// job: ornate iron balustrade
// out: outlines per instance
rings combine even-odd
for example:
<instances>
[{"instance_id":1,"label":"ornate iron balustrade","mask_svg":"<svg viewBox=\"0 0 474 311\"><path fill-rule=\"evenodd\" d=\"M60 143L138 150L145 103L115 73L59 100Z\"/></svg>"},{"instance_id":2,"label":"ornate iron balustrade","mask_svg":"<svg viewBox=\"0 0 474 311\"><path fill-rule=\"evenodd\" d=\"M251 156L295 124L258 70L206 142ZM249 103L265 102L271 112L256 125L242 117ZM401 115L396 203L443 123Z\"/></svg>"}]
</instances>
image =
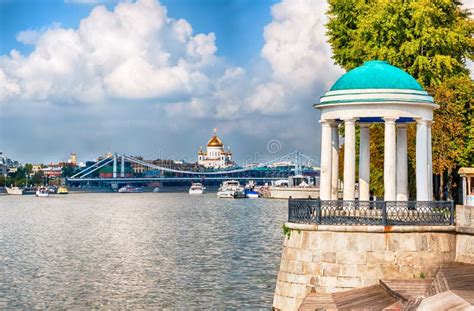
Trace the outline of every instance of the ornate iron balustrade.
<instances>
[{"instance_id":1,"label":"ornate iron balustrade","mask_svg":"<svg viewBox=\"0 0 474 311\"><path fill-rule=\"evenodd\" d=\"M299 223L325 225L382 225L386 226L393 225L454 225L454 201L357 201L306 199L293 199L289 198L289 210L288 221L294 223Z\"/></svg>"}]
</instances>

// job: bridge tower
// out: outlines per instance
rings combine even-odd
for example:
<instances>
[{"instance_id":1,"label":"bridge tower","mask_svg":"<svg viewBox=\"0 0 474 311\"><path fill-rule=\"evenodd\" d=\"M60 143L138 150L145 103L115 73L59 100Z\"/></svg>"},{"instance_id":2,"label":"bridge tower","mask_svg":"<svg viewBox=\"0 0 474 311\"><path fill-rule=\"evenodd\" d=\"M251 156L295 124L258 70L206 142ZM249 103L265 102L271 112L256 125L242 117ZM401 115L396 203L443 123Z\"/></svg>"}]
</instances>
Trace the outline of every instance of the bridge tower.
<instances>
[{"instance_id":1,"label":"bridge tower","mask_svg":"<svg viewBox=\"0 0 474 311\"><path fill-rule=\"evenodd\" d=\"M121 164L120 177L123 178L125 177L125 168L124 157L125 156L121 155Z\"/></svg>"},{"instance_id":2,"label":"bridge tower","mask_svg":"<svg viewBox=\"0 0 474 311\"><path fill-rule=\"evenodd\" d=\"M113 155L113 178L117 178L117 155L115 152Z\"/></svg>"},{"instance_id":3,"label":"bridge tower","mask_svg":"<svg viewBox=\"0 0 474 311\"><path fill-rule=\"evenodd\" d=\"M303 171L302 170L302 156L300 151L295 151L295 158L294 160L295 164L295 168L294 172L295 176L297 176L302 175Z\"/></svg>"}]
</instances>

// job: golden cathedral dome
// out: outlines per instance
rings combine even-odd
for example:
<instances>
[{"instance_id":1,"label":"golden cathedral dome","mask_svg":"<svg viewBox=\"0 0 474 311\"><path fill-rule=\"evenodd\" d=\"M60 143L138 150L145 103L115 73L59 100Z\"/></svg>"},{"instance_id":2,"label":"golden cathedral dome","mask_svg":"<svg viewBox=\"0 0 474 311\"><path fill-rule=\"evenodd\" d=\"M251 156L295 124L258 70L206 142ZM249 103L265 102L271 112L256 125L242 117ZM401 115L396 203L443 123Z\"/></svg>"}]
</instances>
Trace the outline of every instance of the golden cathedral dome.
<instances>
[{"instance_id":1,"label":"golden cathedral dome","mask_svg":"<svg viewBox=\"0 0 474 311\"><path fill-rule=\"evenodd\" d=\"M223 147L223 143L222 142L219 138L216 133L216 131L218 130L214 129L214 134L208 142L207 147Z\"/></svg>"}]
</instances>

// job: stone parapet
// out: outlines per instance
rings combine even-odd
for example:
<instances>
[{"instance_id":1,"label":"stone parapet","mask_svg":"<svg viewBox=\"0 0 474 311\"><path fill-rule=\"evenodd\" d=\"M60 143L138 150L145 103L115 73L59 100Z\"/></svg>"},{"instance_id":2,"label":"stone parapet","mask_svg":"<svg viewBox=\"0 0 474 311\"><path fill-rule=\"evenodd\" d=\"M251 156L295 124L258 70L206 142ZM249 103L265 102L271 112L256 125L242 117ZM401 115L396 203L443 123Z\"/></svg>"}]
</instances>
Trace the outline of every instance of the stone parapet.
<instances>
[{"instance_id":1,"label":"stone parapet","mask_svg":"<svg viewBox=\"0 0 474 311\"><path fill-rule=\"evenodd\" d=\"M456 261L466 263L474 264L474 207L458 205L456 208L456 229L457 233L456 240Z\"/></svg>"},{"instance_id":2,"label":"stone parapet","mask_svg":"<svg viewBox=\"0 0 474 311\"><path fill-rule=\"evenodd\" d=\"M288 310L296 310L300 305L309 292L329 293L378 284L379 279L402 278L414 278L433 277L441 264L455 260L456 240L456 228L452 226L362 226L312 225L288 223L287 227L291 228L291 236L285 238L275 293L273 307L277 309Z\"/></svg>"}]
</instances>

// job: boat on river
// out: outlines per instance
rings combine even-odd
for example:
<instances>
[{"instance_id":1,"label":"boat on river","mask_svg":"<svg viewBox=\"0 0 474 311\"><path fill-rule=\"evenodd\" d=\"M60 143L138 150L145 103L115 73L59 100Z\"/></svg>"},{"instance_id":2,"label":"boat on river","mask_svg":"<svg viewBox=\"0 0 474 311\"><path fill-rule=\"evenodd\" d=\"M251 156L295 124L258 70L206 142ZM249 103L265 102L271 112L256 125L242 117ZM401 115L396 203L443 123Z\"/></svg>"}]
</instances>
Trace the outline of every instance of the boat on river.
<instances>
[{"instance_id":1,"label":"boat on river","mask_svg":"<svg viewBox=\"0 0 474 311\"><path fill-rule=\"evenodd\" d=\"M192 195L202 195L204 193L205 189L205 187L200 183L192 183L191 187L189 189L189 194Z\"/></svg>"},{"instance_id":2,"label":"boat on river","mask_svg":"<svg viewBox=\"0 0 474 311\"><path fill-rule=\"evenodd\" d=\"M245 186L244 191L246 199L247 198L257 198L260 196L259 192L255 191L255 186L256 186L254 181L249 181Z\"/></svg>"},{"instance_id":3,"label":"boat on river","mask_svg":"<svg viewBox=\"0 0 474 311\"><path fill-rule=\"evenodd\" d=\"M123 187L118 190L119 193L139 193L143 192L143 189L139 187L134 187L130 185L128 185Z\"/></svg>"},{"instance_id":4,"label":"boat on river","mask_svg":"<svg viewBox=\"0 0 474 311\"><path fill-rule=\"evenodd\" d=\"M13 195L23 195L24 188L23 190L22 188L15 186L9 187L5 186L5 188L8 194Z\"/></svg>"},{"instance_id":5,"label":"boat on river","mask_svg":"<svg viewBox=\"0 0 474 311\"><path fill-rule=\"evenodd\" d=\"M245 198L244 188L242 187L238 181L234 180L229 180L231 181L224 181L219 189L216 195L220 198Z\"/></svg>"},{"instance_id":6,"label":"boat on river","mask_svg":"<svg viewBox=\"0 0 474 311\"><path fill-rule=\"evenodd\" d=\"M47 188L43 187L39 188L38 188L35 195L38 197L49 197L49 192Z\"/></svg>"},{"instance_id":7,"label":"boat on river","mask_svg":"<svg viewBox=\"0 0 474 311\"><path fill-rule=\"evenodd\" d=\"M35 195L37 189L33 188L35 187L28 186L23 189L23 195Z\"/></svg>"},{"instance_id":8,"label":"boat on river","mask_svg":"<svg viewBox=\"0 0 474 311\"><path fill-rule=\"evenodd\" d=\"M68 194L69 192L68 188L65 186L60 186L57 190L57 194Z\"/></svg>"},{"instance_id":9,"label":"boat on river","mask_svg":"<svg viewBox=\"0 0 474 311\"><path fill-rule=\"evenodd\" d=\"M253 190L254 189L245 189L244 193L247 198L259 198L259 194L258 192Z\"/></svg>"}]
</instances>

